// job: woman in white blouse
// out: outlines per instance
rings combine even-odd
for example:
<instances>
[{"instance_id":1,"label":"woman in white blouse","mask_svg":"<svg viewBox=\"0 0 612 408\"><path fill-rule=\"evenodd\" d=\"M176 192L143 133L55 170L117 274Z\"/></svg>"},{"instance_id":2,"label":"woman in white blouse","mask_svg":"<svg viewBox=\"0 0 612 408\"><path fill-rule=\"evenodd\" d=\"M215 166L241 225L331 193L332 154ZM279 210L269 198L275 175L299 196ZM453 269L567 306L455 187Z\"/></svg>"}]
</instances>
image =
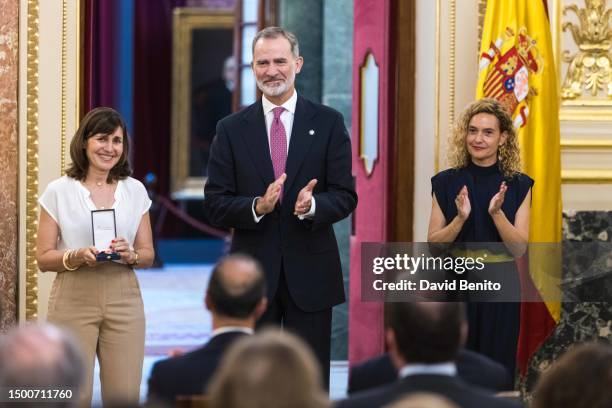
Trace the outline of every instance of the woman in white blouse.
<instances>
[{"instance_id":1,"label":"woman in white blouse","mask_svg":"<svg viewBox=\"0 0 612 408\"><path fill-rule=\"evenodd\" d=\"M145 319L141 295L134 269L150 267L154 258L149 212L151 202L142 183L130 177L129 144L125 124L119 113L110 108L100 107L92 110L85 117L71 142L70 151L72 162L65 175L49 184L39 200L41 207L37 246L37 259L40 270L58 272L53 284L48 310L48 320L73 332L81 342L86 358L88 373L82 395L82 403L91 404L95 355L99 361L104 406L113 402L138 403L144 351ZM114 209L117 235L107 250L120 254L120 260L99 262L95 259L99 251L93 246L92 231L92 210Z\"/></svg>"}]
</instances>

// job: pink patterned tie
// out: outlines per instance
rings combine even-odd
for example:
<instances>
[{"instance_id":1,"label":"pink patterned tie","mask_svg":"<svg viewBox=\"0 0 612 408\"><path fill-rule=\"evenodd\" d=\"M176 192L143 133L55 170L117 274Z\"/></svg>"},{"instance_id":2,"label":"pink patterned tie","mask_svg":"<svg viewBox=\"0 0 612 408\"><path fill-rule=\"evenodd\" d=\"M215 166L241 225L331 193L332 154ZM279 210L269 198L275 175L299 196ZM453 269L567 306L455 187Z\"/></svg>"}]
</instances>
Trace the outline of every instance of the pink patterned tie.
<instances>
[{"instance_id":1,"label":"pink patterned tie","mask_svg":"<svg viewBox=\"0 0 612 408\"><path fill-rule=\"evenodd\" d=\"M274 116L270 130L270 141L271 155L275 179L278 179L285 171L287 155L287 141L286 132L282 122L281 122L280 117L285 108L281 107L277 107L273 109ZM281 188L281 202L283 191Z\"/></svg>"}]
</instances>

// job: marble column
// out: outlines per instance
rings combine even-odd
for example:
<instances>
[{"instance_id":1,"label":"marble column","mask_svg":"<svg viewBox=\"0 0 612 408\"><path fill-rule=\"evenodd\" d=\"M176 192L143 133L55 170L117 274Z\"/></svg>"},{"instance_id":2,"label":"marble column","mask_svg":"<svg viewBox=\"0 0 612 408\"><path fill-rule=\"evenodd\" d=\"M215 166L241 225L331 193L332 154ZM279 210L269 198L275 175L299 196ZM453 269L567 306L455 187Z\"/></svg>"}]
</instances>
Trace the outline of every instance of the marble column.
<instances>
[{"instance_id":1,"label":"marble column","mask_svg":"<svg viewBox=\"0 0 612 408\"><path fill-rule=\"evenodd\" d=\"M554 331L532 358L526 377L520 385L520 390L528 396L532 392L540 374L548 368L573 344L588 341L602 341L608 343L612 342L612 276L610 272L612 265L612 211L580 211L563 214L563 272L564 280L574 277L582 277L584 284L576 286L570 286L565 289L560 319ZM590 279L584 279L587 275Z\"/></svg>"},{"instance_id":2,"label":"marble column","mask_svg":"<svg viewBox=\"0 0 612 408\"><path fill-rule=\"evenodd\" d=\"M322 103L334 108L344 115L345 124L350 133L352 98L353 0L335 0L331 1L319 0L279 0L279 25L291 31L297 36L300 43L300 51L305 61L304 66L296 81L296 87L299 93L314 101ZM348 354L348 298L347 303L333 308L331 360L346 360ZM349 262L349 240L351 223L350 217L335 224L334 228L340 252L346 295L348 296Z\"/></svg>"},{"instance_id":3,"label":"marble column","mask_svg":"<svg viewBox=\"0 0 612 408\"><path fill-rule=\"evenodd\" d=\"M18 271L17 261L18 235L18 212L17 208L18 198L18 115L17 93L18 89L18 20L19 0L0 0L0 58L0 146L0 170L0 237L0 333L7 330L17 323L17 293Z\"/></svg>"},{"instance_id":4,"label":"marble column","mask_svg":"<svg viewBox=\"0 0 612 408\"><path fill-rule=\"evenodd\" d=\"M279 25L295 34L299 40L300 52L304 59L304 65L301 72L296 79L296 88L300 94L316 102L321 102L322 64L323 6L322 0L279 0Z\"/></svg>"},{"instance_id":5,"label":"marble column","mask_svg":"<svg viewBox=\"0 0 612 408\"><path fill-rule=\"evenodd\" d=\"M322 103L339 111L344 117L345 125L351 135L352 91L353 30L353 0L335 0L323 2L322 91ZM350 263L350 248L351 216L333 225L335 232L340 252L347 302L335 308L333 312L332 339L332 360L346 360L348 356L348 291Z\"/></svg>"}]
</instances>

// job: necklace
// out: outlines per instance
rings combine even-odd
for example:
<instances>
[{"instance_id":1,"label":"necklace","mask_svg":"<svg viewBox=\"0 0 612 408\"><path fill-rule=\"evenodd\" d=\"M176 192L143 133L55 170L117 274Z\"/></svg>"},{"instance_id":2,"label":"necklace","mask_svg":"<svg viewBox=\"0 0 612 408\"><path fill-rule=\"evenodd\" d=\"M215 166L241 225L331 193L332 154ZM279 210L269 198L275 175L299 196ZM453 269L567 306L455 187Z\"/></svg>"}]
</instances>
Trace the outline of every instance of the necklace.
<instances>
[{"instance_id":1,"label":"necklace","mask_svg":"<svg viewBox=\"0 0 612 408\"><path fill-rule=\"evenodd\" d=\"M102 186L102 182L96 182L96 184L98 187Z\"/></svg>"}]
</instances>

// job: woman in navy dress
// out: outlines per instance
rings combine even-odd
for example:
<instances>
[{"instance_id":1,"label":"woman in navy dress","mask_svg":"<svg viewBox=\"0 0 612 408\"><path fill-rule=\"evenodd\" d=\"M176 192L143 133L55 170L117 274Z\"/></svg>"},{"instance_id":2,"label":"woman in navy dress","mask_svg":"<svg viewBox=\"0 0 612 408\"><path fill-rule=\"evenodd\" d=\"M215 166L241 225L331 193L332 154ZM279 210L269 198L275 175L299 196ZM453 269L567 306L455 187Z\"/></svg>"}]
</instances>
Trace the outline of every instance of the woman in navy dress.
<instances>
[{"instance_id":1,"label":"woman in navy dress","mask_svg":"<svg viewBox=\"0 0 612 408\"><path fill-rule=\"evenodd\" d=\"M511 117L500 103L492 99L483 99L471 103L461 115L449 140L449 161L451 168L439 173L432 178L432 208L427 241L441 243L464 242L504 242L503 250L499 254L501 245L491 246L495 265L487 263L487 272L504 279L503 291L504 299L520 300L520 282L513 257L521 257L526 250L528 240L532 179L520 172L521 163L517 137ZM520 323L520 302L510 302L468 303L469 332L466 347L486 355L503 364L514 376L518 334Z\"/></svg>"}]
</instances>

